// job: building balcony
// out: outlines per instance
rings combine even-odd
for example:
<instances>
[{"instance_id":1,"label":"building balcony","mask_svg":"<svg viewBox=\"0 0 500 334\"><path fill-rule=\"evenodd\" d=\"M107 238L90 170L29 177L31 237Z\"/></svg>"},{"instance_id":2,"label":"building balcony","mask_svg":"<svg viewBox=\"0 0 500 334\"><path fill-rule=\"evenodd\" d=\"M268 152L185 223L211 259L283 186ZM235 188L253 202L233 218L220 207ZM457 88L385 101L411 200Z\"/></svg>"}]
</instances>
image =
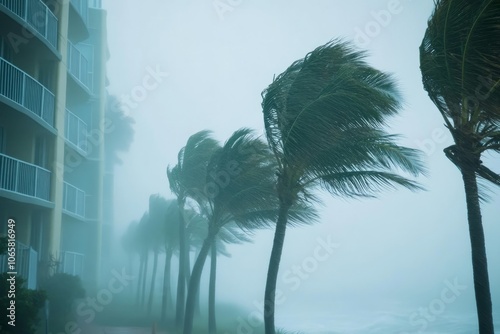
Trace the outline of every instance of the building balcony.
<instances>
[{"instance_id":1,"label":"building balcony","mask_svg":"<svg viewBox=\"0 0 500 334\"><path fill-rule=\"evenodd\" d=\"M55 96L51 92L35 79L24 72L14 65L0 57L0 101L3 97L15 108L23 112L41 124L48 127L53 130L54 126Z\"/></svg>"},{"instance_id":2,"label":"building balcony","mask_svg":"<svg viewBox=\"0 0 500 334\"><path fill-rule=\"evenodd\" d=\"M65 273L70 275L79 276L81 277L83 274L85 255L80 253L73 252L67 251L61 251L60 268L59 267L60 272Z\"/></svg>"},{"instance_id":3,"label":"building balcony","mask_svg":"<svg viewBox=\"0 0 500 334\"><path fill-rule=\"evenodd\" d=\"M88 0L71 0L70 3L69 22L70 20L69 33L70 39L74 41L82 41L88 38L89 36L88 22L89 18L89 5Z\"/></svg>"},{"instance_id":4,"label":"building balcony","mask_svg":"<svg viewBox=\"0 0 500 334\"><path fill-rule=\"evenodd\" d=\"M0 255L0 269L4 272L17 272L17 275L20 276L26 280L26 287L29 289L36 289L37 285L37 275L38 257L38 253L34 249L16 241L16 255L15 270L11 270L8 266L8 255Z\"/></svg>"},{"instance_id":5,"label":"building balcony","mask_svg":"<svg viewBox=\"0 0 500 334\"><path fill-rule=\"evenodd\" d=\"M0 9L6 8L11 14L13 14L27 24L25 25L31 29L35 34L41 36L57 52L58 25L58 21L56 17L45 4L40 0L0 0Z\"/></svg>"},{"instance_id":6,"label":"building balcony","mask_svg":"<svg viewBox=\"0 0 500 334\"><path fill-rule=\"evenodd\" d=\"M86 195L84 191L64 181L63 188L63 211L66 213L81 219L85 221L85 215Z\"/></svg>"},{"instance_id":7,"label":"building balcony","mask_svg":"<svg viewBox=\"0 0 500 334\"><path fill-rule=\"evenodd\" d=\"M86 155L87 151L87 146L88 126L83 120L67 109L66 110L65 131L65 135L66 141L78 151L84 155Z\"/></svg>"},{"instance_id":8,"label":"building balcony","mask_svg":"<svg viewBox=\"0 0 500 334\"><path fill-rule=\"evenodd\" d=\"M40 167L8 156L0 153L0 189L25 196L46 201L50 201L50 189L51 173L50 171Z\"/></svg>"},{"instance_id":9,"label":"building balcony","mask_svg":"<svg viewBox=\"0 0 500 334\"><path fill-rule=\"evenodd\" d=\"M91 94L92 90L92 80L91 65L89 61L79 49L75 45L68 41L68 71L71 75L83 88L87 90L87 93Z\"/></svg>"}]
</instances>

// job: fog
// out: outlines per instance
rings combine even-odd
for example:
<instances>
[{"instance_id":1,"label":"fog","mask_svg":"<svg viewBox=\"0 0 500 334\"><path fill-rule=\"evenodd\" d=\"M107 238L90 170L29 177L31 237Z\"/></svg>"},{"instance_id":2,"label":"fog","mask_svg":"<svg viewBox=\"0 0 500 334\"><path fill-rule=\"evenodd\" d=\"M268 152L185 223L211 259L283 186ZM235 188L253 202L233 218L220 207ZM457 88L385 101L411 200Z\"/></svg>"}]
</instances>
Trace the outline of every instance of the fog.
<instances>
[{"instance_id":1,"label":"fog","mask_svg":"<svg viewBox=\"0 0 500 334\"><path fill-rule=\"evenodd\" d=\"M215 138L223 142L239 127L251 127L259 134L264 134L261 92L294 61L303 57L311 50L337 37L352 41L360 48L369 52L368 62L376 68L395 74L404 98L404 109L391 123L390 132L403 135L400 144L423 150L429 175L417 178L427 190L416 192L401 189L383 192L375 199L341 199L318 191L323 203L318 206L320 221L314 225L288 228L278 279L278 289L283 293L277 299L276 326L304 332L373 333L418 332L425 325L424 333L471 333L477 327L469 237L463 183L459 171L445 156L442 150L453 142L439 113L422 86L418 48L422 40L434 1L283 1L222 1L106 0L103 5L107 12L109 59L107 66L110 94L130 101L124 111L134 119L134 139L129 151L121 155L122 164L115 168L114 219L117 240L132 220L139 220L148 207L149 196L157 193L168 199L176 198L169 189L165 168L177 164L177 153L191 134L204 129L212 130ZM217 301L222 304L238 305L244 310L240 317L246 321L256 312L261 315L267 269L274 235L272 229L255 232L252 243L227 246L231 256L218 259ZM495 190L482 208L496 328L500 327L500 194ZM452 302L446 302L444 310L430 320L415 314L442 298L443 289L458 284L459 288ZM497 157L487 161L493 170L500 171L500 162ZM141 85L146 93L138 98L134 94ZM207 287L208 261L202 285Z\"/></svg>"}]
</instances>

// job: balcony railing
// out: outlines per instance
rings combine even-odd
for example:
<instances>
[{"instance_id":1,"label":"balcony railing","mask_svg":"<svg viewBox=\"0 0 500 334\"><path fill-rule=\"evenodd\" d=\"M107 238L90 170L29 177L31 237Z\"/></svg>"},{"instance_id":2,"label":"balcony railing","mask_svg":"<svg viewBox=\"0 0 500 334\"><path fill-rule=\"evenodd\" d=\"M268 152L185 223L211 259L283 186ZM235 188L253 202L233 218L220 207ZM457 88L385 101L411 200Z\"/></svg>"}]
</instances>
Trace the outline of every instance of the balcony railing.
<instances>
[{"instance_id":1,"label":"balcony railing","mask_svg":"<svg viewBox=\"0 0 500 334\"><path fill-rule=\"evenodd\" d=\"M74 252L66 251L61 251L61 260L60 271L67 274L77 276L82 276L83 272L84 265L84 261L85 257L84 254Z\"/></svg>"},{"instance_id":2,"label":"balcony railing","mask_svg":"<svg viewBox=\"0 0 500 334\"><path fill-rule=\"evenodd\" d=\"M86 195L84 191L64 181L63 190L63 210L68 213L75 215L81 218L85 219L85 202Z\"/></svg>"},{"instance_id":3,"label":"balcony railing","mask_svg":"<svg viewBox=\"0 0 500 334\"><path fill-rule=\"evenodd\" d=\"M83 85L90 91L92 90L92 76L90 70L90 65L89 61L75 45L68 41L68 72L72 75Z\"/></svg>"},{"instance_id":4,"label":"balcony railing","mask_svg":"<svg viewBox=\"0 0 500 334\"><path fill-rule=\"evenodd\" d=\"M1 189L36 198L49 201L50 197L50 184L51 172L41 167L18 160L3 154L0 154L0 189Z\"/></svg>"},{"instance_id":5,"label":"balcony railing","mask_svg":"<svg viewBox=\"0 0 500 334\"><path fill-rule=\"evenodd\" d=\"M70 2L72 6L73 6L80 16L85 24L86 26L88 22L88 10L89 6L88 4L88 0L71 0Z\"/></svg>"},{"instance_id":6,"label":"balcony railing","mask_svg":"<svg viewBox=\"0 0 500 334\"><path fill-rule=\"evenodd\" d=\"M54 126L55 97L49 90L33 78L9 62L0 57L0 95L25 108L52 127Z\"/></svg>"},{"instance_id":7,"label":"balcony railing","mask_svg":"<svg viewBox=\"0 0 500 334\"><path fill-rule=\"evenodd\" d=\"M41 0L0 0L0 4L19 17L42 36L57 50L58 22L57 18Z\"/></svg>"},{"instance_id":8,"label":"balcony railing","mask_svg":"<svg viewBox=\"0 0 500 334\"><path fill-rule=\"evenodd\" d=\"M65 134L66 140L72 144L77 148L85 153L87 152L87 142L88 128L86 123L81 119L70 111L66 109Z\"/></svg>"},{"instance_id":9,"label":"balcony railing","mask_svg":"<svg viewBox=\"0 0 500 334\"><path fill-rule=\"evenodd\" d=\"M17 275L23 277L26 281L26 287L29 289L36 289L37 276L38 254L35 250L17 241L16 242L16 251L15 270L11 270L8 266L8 255L0 255L0 269L4 272L17 272Z\"/></svg>"}]
</instances>

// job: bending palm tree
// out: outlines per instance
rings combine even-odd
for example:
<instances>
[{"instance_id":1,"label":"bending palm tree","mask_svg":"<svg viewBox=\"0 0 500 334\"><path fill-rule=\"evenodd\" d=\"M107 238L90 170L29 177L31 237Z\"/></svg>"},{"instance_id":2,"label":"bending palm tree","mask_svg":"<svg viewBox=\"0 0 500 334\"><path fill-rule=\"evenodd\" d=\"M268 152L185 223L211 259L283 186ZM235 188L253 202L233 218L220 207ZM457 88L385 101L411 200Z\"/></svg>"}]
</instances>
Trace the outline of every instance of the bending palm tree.
<instances>
[{"instance_id":1,"label":"bending palm tree","mask_svg":"<svg viewBox=\"0 0 500 334\"><path fill-rule=\"evenodd\" d=\"M214 243L221 228L232 221L245 230L268 226L270 220L276 217L276 205L274 185L275 173L275 166L271 159L269 150L261 140L252 137L250 129L240 129L234 133L222 147L214 152L208 165L205 192L199 194L195 198L208 221L208 233L194 265L189 285L183 334L192 334L195 300L203 267L209 251ZM313 215L307 211L297 213L297 221Z\"/></svg>"},{"instance_id":2,"label":"bending palm tree","mask_svg":"<svg viewBox=\"0 0 500 334\"><path fill-rule=\"evenodd\" d=\"M434 12L429 20L427 29L420 48L420 62L424 87L443 117L446 126L453 136L454 144L444 150L446 155L460 170L464 184L468 215L468 221L471 244L474 284L480 334L494 334L491 299L484 234L481 215L477 177L484 179L496 185L500 185L500 176L482 164L481 155L487 151L500 153L500 24L500 2L496 0L471 1L461 0L437 0Z\"/></svg>"},{"instance_id":3,"label":"bending palm tree","mask_svg":"<svg viewBox=\"0 0 500 334\"><path fill-rule=\"evenodd\" d=\"M230 257L230 255L227 251L225 245L228 244L240 244L244 242L250 242L251 240L246 233L244 233L236 224L229 224L221 228L215 241L212 245L210 253L210 267L209 290L209 305L208 309L209 317L209 334L215 334L217 333L215 305L216 283L216 278L217 256L220 254Z\"/></svg>"},{"instance_id":4,"label":"bending palm tree","mask_svg":"<svg viewBox=\"0 0 500 334\"><path fill-rule=\"evenodd\" d=\"M279 202L279 211L269 266L265 291L265 304L264 317L266 334L274 334L275 293L280 261L291 205L313 198L312 191L319 186L334 195L351 197L371 196L379 190L398 185L414 190L420 189L416 183L394 173L396 168L415 176L424 171L416 150L395 145L395 137L384 132L383 127L387 117L396 114L400 107L398 92L391 77L369 66L364 60L364 54L356 51L346 42L333 41L314 50L304 58L295 62L264 91L262 104L267 138L278 167L277 191Z\"/></svg>"},{"instance_id":5,"label":"bending palm tree","mask_svg":"<svg viewBox=\"0 0 500 334\"><path fill-rule=\"evenodd\" d=\"M167 174L171 190L177 197L179 212L179 269L177 291L176 318L176 327L181 329L184 319L185 295L185 269L187 265L187 260L189 245L187 245L185 231L187 223L184 212L184 208L187 197L196 194L203 185L205 180L207 164L210 157L213 151L218 145L217 141L210 137L210 131L201 131L190 136L185 146L179 151L177 164L173 168L167 167Z\"/></svg>"}]
</instances>

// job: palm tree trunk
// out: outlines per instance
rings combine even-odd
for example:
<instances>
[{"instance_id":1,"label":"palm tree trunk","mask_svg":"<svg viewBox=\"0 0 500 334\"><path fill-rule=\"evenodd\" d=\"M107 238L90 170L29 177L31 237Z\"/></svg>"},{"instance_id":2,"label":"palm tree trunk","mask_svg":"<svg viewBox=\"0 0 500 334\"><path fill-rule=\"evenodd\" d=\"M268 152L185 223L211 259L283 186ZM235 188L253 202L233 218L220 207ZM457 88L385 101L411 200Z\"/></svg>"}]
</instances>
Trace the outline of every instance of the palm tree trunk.
<instances>
[{"instance_id":1,"label":"palm tree trunk","mask_svg":"<svg viewBox=\"0 0 500 334\"><path fill-rule=\"evenodd\" d=\"M139 306L140 302L141 290L143 273L144 265L144 261L143 254L140 254L139 259L140 262L139 267L139 276L137 285L136 298L136 305Z\"/></svg>"},{"instance_id":2,"label":"palm tree trunk","mask_svg":"<svg viewBox=\"0 0 500 334\"><path fill-rule=\"evenodd\" d=\"M275 295L278 276L279 268L284 242L289 209L291 205L290 204L280 203L279 213L275 233L268 270L265 290L264 305L264 314L265 334L275 334Z\"/></svg>"},{"instance_id":3,"label":"palm tree trunk","mask_svg":"<svg viewBox=\"0 0 500 334\"><path fill-rule=\"evenodd\" d=\"M210 269L209 292L209 334L216 334L216 322L215 303L216 281L216 275L217 255L217 251L216 242L213 242L211 249L211 264Z\"/></svg>"},{"instance_id":4,"label":"palm tree trunk","mask_svg":"<svg viewBox=\"0 0 500 334\"><path fill-rule=\"evenodd\" d=\"M185 223L184 216L184 203L179 200L179 265L177 287L176 314L176 328L179 329L181 328L184 321L185 295L185 273L186 251Z\"/></svg>"},{"instance_id":5,"label":"palm tree trunk","mask_svg":"<svg viewBox=\"0 0 500 334\"><path fill-rule=\"evenodd\" d=\"M158 250L154 248L154 255L153 268L151 280L150 291L149 296L147 312L149 316L151 313L152 306L153 302L154 291L156 278L157 271L158 255Z\"/></svg>"},{"instance_id":6,"label":"palm tree trunk","mask_svg":"<svg viewBox=\"0 0 500 334\"><path fill-rule=\"evenodd\" d=\"M196 295L199 288L202 273L204 264L208 255L210 247L213 242L213 238L209 235L204 241L203 245L201 249L198 257L195 262L191 276L189 284L186 306L183 334L192 334L194 315Z\"/></svg>"},{"instance_id":7,"label":"palm tree trunk","mask_svg":"<svg viewBox=\"0 0 500 334\"><path fill-rule=\"evenodd\" d=\"M163 291L162 300L161 315L161 319L162 323L166 323L167 319L167 311L171 305L170 306L171 290L170 281L171 269L171 265L172 251L171 247L167 246L166 251L165 259L165 263L163 279Z\"/></svg>"},{"instance_id":8,"label":"palm tree trunk","mask_svg":"<svg viewBox=\"0 0 500 334\"><path fill-rule=\"evenodd\" d=\"M479 334L494 334L494 329L492 313L492 306L488 271L484 232L482 224L482 220L476 175L474 170L465 166L462 170L462 176L464 183L466 197L468 218L469 229L471 244L474 285L477 311L478 312Z\"/></svg>"},{"instance_id":9,"label":"palm tree trunk","mask_svg":"<svg viewBox=\"0 0 500 334\"><path fill-rule=\"evenodd\" d=\"M196 297L195 306L195 314L197 317L201 316L200 301L200 286L198 286ZM198 251L195 258L197 258L199 255L199 251ZM201 280L200 283L201 285Z\"/></svg>"},{"instance_id":10,"label":"palm tree trunk","mask_svg":"<svg viewBox=\"0 0 500 334\"><path fill-rule=\"evenodd\" d=\"M146 287L147 281L147 276L149 257L149 252L146 250L144 253L144 263L142 283L141 299L140 306L143 307L145 302Z\"/></svg>"}]
</instances>

